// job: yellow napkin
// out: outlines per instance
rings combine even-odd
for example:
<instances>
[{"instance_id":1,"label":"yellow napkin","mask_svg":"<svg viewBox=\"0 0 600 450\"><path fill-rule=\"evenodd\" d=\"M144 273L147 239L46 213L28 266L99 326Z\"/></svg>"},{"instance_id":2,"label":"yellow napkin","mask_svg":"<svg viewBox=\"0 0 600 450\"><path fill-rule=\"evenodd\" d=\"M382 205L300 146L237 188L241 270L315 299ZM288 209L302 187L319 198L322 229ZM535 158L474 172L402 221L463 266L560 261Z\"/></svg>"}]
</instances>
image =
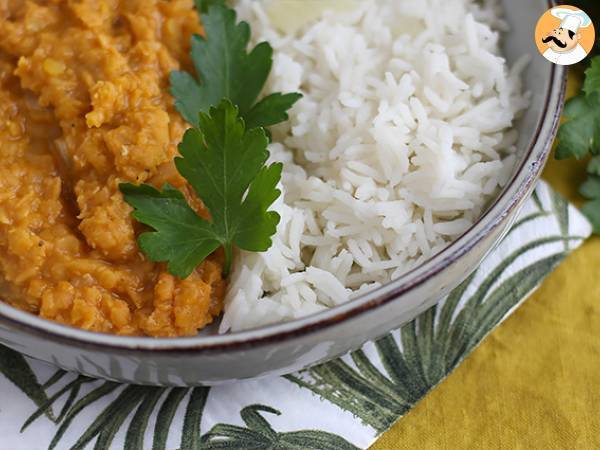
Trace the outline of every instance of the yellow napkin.
<instances>
[{"instance_id":1,"label":"yellow napkin","mask_svg":"<svg viewBox=\"0 0 600 450\"><path fill-rule=\"evenodd\" d=\"M372 450L426 449L600 449L600 238L594 236L570 255L525 304L487 338L453 374L402 419L373 446ZM585 177L585 161L556 161L552 156L544 172L544 178L557 190L578 206L583 201L577 194L577 187ZM570 76L568 92L572 95L580 88L580 80Z\"/></svg>"}]
</instances>

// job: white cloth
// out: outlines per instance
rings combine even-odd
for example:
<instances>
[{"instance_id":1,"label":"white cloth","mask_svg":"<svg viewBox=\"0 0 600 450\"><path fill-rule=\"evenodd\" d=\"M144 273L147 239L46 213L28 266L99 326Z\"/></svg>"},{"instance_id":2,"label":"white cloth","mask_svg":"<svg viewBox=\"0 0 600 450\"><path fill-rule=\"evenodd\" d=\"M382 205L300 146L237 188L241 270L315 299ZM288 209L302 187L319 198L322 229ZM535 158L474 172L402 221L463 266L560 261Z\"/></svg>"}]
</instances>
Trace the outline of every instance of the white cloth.
<instances>
[{"instance_id":1,"label":"white cloth","mask_svg":"<svg viewBox=\"0 0 600 450\"><path fill-rule=\"evenodd\" d=\"M578 43L577 46L571 50L567 52L557 52L550 48L544 52L543 56L549 61L559 65L570 65L575 64L583 60L587 55L587 54L583 47Z\"/></svg>"}]
</instances>

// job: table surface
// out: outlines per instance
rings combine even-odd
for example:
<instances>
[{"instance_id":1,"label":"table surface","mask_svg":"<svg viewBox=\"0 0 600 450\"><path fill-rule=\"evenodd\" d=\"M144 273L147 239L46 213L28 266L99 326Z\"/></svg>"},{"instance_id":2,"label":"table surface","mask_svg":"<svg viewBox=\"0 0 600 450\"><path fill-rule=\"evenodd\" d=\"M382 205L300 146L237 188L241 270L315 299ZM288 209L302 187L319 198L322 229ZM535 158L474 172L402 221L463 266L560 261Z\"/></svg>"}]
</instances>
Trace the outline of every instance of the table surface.
<instances>
[{"instance_id":1,"label":"table surface","mask_svg":"<svg viewBox=\"0 0 600 450\"><path fill-rule=\"evenodd\" d=\"M484 341L462 365L379 440L371 450L420 449L585 449L600 448L600 316L600 237L593 237L587 241L566 260L521 307ZM583 200L577 193L577 187L585 177L586 161L555 161L552 155L543 176L555 189L579 206ZM577 76L570 76L568 92L571 96L579 90L580 82Z\"/></svg>"}]
</instances>

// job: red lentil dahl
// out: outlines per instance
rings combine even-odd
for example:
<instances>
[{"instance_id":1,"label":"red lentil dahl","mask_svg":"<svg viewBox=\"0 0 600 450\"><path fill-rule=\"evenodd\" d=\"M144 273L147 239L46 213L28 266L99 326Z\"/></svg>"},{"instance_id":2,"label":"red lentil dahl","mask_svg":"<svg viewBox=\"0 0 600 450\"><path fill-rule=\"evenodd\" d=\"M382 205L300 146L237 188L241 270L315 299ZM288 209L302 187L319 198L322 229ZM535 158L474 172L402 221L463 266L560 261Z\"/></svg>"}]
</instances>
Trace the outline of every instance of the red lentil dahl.
<instances>
[{"instance_id":1,"label":"red lentil dahl","mask_svg":"<svg viewBox=\"0 0 600 450\"><path fill-rule=\"evenodd\" d=\"M147 261L137 248L135 238L141 230L130 216L131 211L118 189L119 182L150 183L159 187L168 182L184 191L200 213L207 215L174 168L173 157L187 125L174 109L168 90L168 72L187 64L190 34L201 31L191 0L0 0L0 213L0 292L5 302L43 317L89 330L118 334L164 336L193 335L221 313L224 290L219 256L210 257L185 281L169 275L164 265Z\"/></svg>"}]
</instances>

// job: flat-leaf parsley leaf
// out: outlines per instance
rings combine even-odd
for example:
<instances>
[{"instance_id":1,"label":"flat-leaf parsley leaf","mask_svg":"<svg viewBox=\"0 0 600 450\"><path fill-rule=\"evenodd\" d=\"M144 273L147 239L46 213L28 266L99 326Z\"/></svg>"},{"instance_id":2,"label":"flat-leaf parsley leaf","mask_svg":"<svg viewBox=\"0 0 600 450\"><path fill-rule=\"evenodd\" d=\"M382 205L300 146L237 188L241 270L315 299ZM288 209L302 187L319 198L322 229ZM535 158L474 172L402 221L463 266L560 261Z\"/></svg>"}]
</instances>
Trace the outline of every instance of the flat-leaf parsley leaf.
<instances>
[{"instance_id":1,"label":"flat-leaf parsley leaf","mask_svg":"<svg viewBox=\"0 0 600 450\"><path fill-rule=\"evenodd\" d=\"M281 94L275 92L256 103L270 72L272 65L272 48L268 42L261 42L248 53L247 49L251 33L249 25L245 22L236 23L236 12L217 1L197 0L197 8L201 16L206 36L193 35L191 55L197 78L188 72L175 71L170 74L171 92L175 99L175 107L189 123L196 127L199 112L208 112L209 108L218 104L222 99L226 98L239 108L240 115L247 123L248 128L272 126L288 119L287 112L302 95L298 93Z\"/></svg>"},{"instance_id":2,"label":"flat-leaf parsley leaf","mask_svg":"<svg viewBox=\"0 0 600 450\"><path fill-rule=\"evenodd\" d=\"M208 10L211 6L216 5L221 5L225 6L225 0L194 0L195 6L198 12L205 14L208 13Z\"/></svg>"},{"instance_id":3,"label":"flat-leaf parsley leaf","mask_svg":"<svg viewBox=\"0 0 600 450\"><path fill-rule=\"evenodd\" d=\"M268 138L263 128L247 129L236 107L225 99L216 107L210 108L209 114L199 113L199 128L192 128L187 131L179 148L181 156L175 159L176 166L181 175L189 182L210 213L212 222L205 221L190 207L181 192L169 185L165 185L161 191L149 185L120 184L120 188L126 201L135 209L133 214L136 219L155 230L141 234L138 241L140 247L150 260L168 262L169 272L182 278L189 276L196 266L219 247L223 246L225 255L224 274L228 274L231 266L233 245L248 251L266 251L272 244L271 237L275 232L280 219L278 213L267 210L279 196L281 192L276 187L281 177L282 164L276 163L266 167Z\"/></svg>"}]
</instances>

